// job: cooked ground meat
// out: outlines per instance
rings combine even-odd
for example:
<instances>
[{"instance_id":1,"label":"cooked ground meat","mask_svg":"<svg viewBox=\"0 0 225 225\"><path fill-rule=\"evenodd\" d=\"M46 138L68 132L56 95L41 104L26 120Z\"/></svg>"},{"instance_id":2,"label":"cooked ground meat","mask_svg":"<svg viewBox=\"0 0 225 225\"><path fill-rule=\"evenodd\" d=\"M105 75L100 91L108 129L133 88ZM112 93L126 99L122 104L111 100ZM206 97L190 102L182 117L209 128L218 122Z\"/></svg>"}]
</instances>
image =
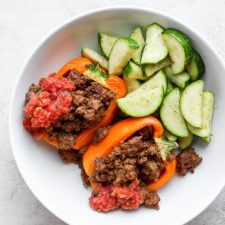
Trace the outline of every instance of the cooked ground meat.
<instances>
[{"instance_id":1,"label":"cooked ground meat","mask_svg":"<svg viewBox=\"0 0 225 225\"><path fill-rule=\"evenodd\" d=\"M188 172L194 173L194 169L201 163L202 159L195 151L194 148L190 148L181 152L177 157L177 169L176 167L177 173L178 175L183 176Z\"/></svg>"},{"instance_id":2,"label":"cooked ground meat","mask_svg":"<svg viewBox=\"0 0 225 225\"><path fill-rule=\"evenodd\" d=\"M147 189L145 189L144 194L144 196L143 205L149 208L158 209L159 209L159 204L160 198L158 194L156 193L158 192L151 192Z\"/></svg>"},{"instance_id":3,"label":"cooked ground meat","mask_svg":"<svg viewBox=\"0 0 225 225\"><path fill-rule=\"evenodd\" d=\"M62 160L66 163L74 163L80 165L80 164L82 157L82 156L79 151L72 149L67 150L61 149L59 149L58 152L59 155Z\"/></svg>"},{"instance_id":4,"label":"cooked ground meat","mask_svg":"<svg viewBox=\"0 0 225 225\"><path fill-rule=\"evenodd\" d=\"M144 136L136 136L136 134L125 141L120 143L117 147L114 147L111 153L107 156L95 159L95 170L91 178L95 182L102 185L105 185L113 183L116 184L128 184L134 180L134 179L138 179L145 183L157 179L164 168L164 167L158 147L155 144L148 140L148 141L143 140Z\"/></svg>"},{"instance_id":5,"label":"cooked ground meat","mask_svg":"<svg viewBox=\"0 0 225 225\"><path fill-rule=\"evenodd\" d=\"M97 130L93 140L93 144L96 144L100 142L107 136L110 126L108 126L106 127L100 128Z\"/></svg>"},{"instance_id":6,"label":"cooked ground meat","mask_svg":"<svg viewBox=\"0 0 225 225\"><path fill-rule=\"evenodd\" d=\"M176 157L176 153L173 149L173 151L171 151L168 155L166 159L168 162L172 162Z\"/></svg>"},{"instance_id":7,"label":"cooked ground meat","mask_svg":"<svg viewBox=\"0 0 225 225\"><path fill-rule=\"evenodd\" d=\"M69 149L73 148L73 147L75 143L75 135L72 133L61 132L57 134L58 146L59 149Z\"/></svg>"},{"instance_id":8,"label":"cooked ground meat","mask_svg":"<svg viewBox=\"0 0 225 225\"><path fill-rule=\"evenodd\" d=\"M32 84L26 96L28 102L24 109L25 114L30 115L31 107L33 107L33 102L31 105L31 98L37 97L36 104L46 104L46 102L50 104L50 100L55 104L53 108L51 105L47 109L39 107L41 111L38 115L35 111L35 116L39 117L35 120L28 117L24 119L24 126L31 131L32 131L31 127L34 123L42 125L39 128L45 129L51 138L58 141L60 149L68 149L72 148L76 140L76 137L78 133L97 124L102 120L111 100L115 98L115 94L111 91L85 76L80 74L74 70L72 70L67 75L67 76L59 80L54 77L54 74L40 80L39 85ZM59 104L63 101L63 97L64 95L70 98L64 105L66 105L67 109L61 108L58 109L56 103ZM59 92L62 96L62 101L57 96ZM46 112L53 114L48 119L48 114ZM49 96L42 97L43 93L47 95ZM56 96L57 100L54 100Z\"/></svg>"}]
</instances>

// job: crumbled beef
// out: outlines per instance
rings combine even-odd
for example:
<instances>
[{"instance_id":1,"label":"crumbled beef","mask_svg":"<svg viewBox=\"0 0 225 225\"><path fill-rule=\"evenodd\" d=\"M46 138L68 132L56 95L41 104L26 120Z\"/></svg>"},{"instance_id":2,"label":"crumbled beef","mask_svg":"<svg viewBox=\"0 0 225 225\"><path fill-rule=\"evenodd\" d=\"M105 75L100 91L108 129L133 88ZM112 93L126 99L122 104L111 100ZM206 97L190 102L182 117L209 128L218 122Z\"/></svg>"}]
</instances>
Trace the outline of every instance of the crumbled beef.
<instances>
[{"instance_id":1,"label":"crumbled beef","mask_svg":"<svg viewBox=\"0 0 225 225\"><path fill-rule=\"evenodd\" d=\"M168 154L166 159L168 162L172 162L176 157L176 152L174 150L172 151Z\"/></svg>"},{"instance_id":2,"label":"crumbled beef","mask_svg":"<svg viewBox=\"0 0 225 225\"><path fill-rule=\"evenodd\" d=\"M89 80L87 76L82 76L75 70L71 70L68 75L68 78L72 80L76 85L77 88L82 90L86 90L85 89L87 85L87 82L89 82Z\"/></svg>"},{"instance_id":3,"label":"crumbled beef","mask_svg":"<svg viewBox=\"0 0 225 225\"><path fill-rule=\"evenodd\" d=\"M138 135L142 136L142 140L147 140L151 139L153 135L153 131L152 127L146 127L137 132Z\"/></svg>"},{"instance_id":4,"label":"crumbled beef","mask_svg":"<svg viewBox=\"0 0 225 225\"><path fill-rule=\"evenodd\" d=\"M58 143L58 148L61 149L65 149L65 150L73 148L74 144L75 144L75 140L76 136L74 134L70 133L67 133L61 132L57 135Z\"/></svg>"},{"instance_id":5,"label":"crumbled beef","mask_svg":"<svg viewBox=\"0 0 225 225\"><path fill-rule=\"evenodd\" d=\"M195 151L194 148L190 148L181 152L177 157L177 169L176 167L177 173L178 175L183 176L188 172L194 173L194 169L201 163L202 159Z\"/></svg>"},{"instance_id":6,"label":"crumbled beef","mask_svg":"<svg viewBox=\"0 0 225 225\"><path fill-rule=\"evenodd\" d=\"M82 180L84 186L86 187L90 186L90 182L89 177L86 173L83 167L81 167L81 174L80 172Z\"/></svg>"},{"instance_id":7,"label":"crumbled beef","mask_svg":"<svg viewBox=\"0 0 225 225\"><path fill-rule=\"evenodd\" d=\"M73 163L77 164L81 169L82 165L82 159L83 155L87 148L87 147L84 148L80 150L70 149L67 150L63 149L59 149L58 152L59 155L62 160L66 163Z\"/></svg>"},{"instance_id":8,"label":"crumbled beef","mask_svg":"<svg viewBox=\"0 0 225 225\"><path fill-rule=\"evenodd\" d=\"M149 208L158 209L159 209L159 204L160 198L158 194L156 193L158 192L151 192L147 189L145 189L144 194L144 198L143 205Z\"/></svg>"},{"instance_id":9,"label":"crumbled beef","mask_svg":"<svg viewBox=\"0 0 225 225\"><path fill-rule=\"evenodd\" d=\"M107 136L110 126L106 126L108 127L104 127L100 128L97 130L93 140L93 144L96 144L100 142Z\"/></svg>"},{"instance_id":10,"label":"crumbled beef","mask_svg":"<svg viewBox=\"0 0 225 225\"><path fill-rule=\"evenodd\" d=\"M120 184L127 184L135 179L139 179L143 182L148 182L157 179L164 167L158 147L150 141L144 141L141 136L133 136L125 141L120 143L119 145L113 148L112 152L108 155L104 157L97 158L94 163L95 163L95 170L91 178L93 181L102 185L113 183Z\"/></svg>"},{"instance_id":11,"label":"crumbled beef","mask_svg":"<svg viewBox=\"0 0 225 225\"><path fill-rule=\"evenodd\" d=\"M71 163L80 164L80 157L81 159L79 151L72 149L65 150L63 149L59 149L58 152L59 155L62 160L66 163Z\"/></svg>"},{"instance_id":12,"label":"crumbled beef","mask_svg":"<svg viewBox=\"0 0 225 225\"><path fill-rule=\"evenodd\" d=\"M115 94L110 90L105 88L96 82L89 79L86 75L81 75L74 70L68 73L67 78L75 83L76 89L70 92L72 99L72 103L70 111L64 114L56 121L46 128L47 133L53 138L54 138L59 142L60 148L65 149L73 148L72 147L74 144L75 139L72 139L72 135L74 137L79 133L86 129L91 127L99 123L103 119L105 111L107 110L110 101L115 98Z\"/></svg>"},{"instance_id":13,"label":"crumbled beef","mask_svg":"<svg viewBox=\"0 0 225 225\"><path fill-rule=\"evenodd\" d=\"M161 172L162 168L161 169L161 164L158 163L152 160L148 160L147 162L143 164L143 167L140 172L141 174L142 180L148 180L146 181L154 180L158 178Z\"/></svg>"}]
</instances>

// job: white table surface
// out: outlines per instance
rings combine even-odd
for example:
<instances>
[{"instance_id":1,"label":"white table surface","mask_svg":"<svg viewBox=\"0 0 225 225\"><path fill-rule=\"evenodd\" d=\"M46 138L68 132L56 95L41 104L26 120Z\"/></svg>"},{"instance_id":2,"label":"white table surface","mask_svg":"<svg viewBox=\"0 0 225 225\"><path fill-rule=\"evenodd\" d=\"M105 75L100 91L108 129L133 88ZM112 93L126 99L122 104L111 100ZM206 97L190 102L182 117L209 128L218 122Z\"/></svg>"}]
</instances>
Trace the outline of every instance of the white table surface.
<instances>
[{"instance_id":1,"label":"white table surface","mask_svg":"<svg viewBox=\"0 0 225 225\"><path fill-rule=\"evenodd\" d=\"M0 0L0 84L0 225L62 225L64 224L41 205L29 190L20 175L16 167L12 154L9 142L8 127L8 108L11 94L20 70L29 55L43 38L60 24L66 20L80 13L88 10L106 6L132 4L151 8L164 11L171 15L180 19L193 28L210 41L220 55L225 58L225 0L78 0ZM225 225L225 188L214 202L202 213L196 218L186 225ZM225 179L225 176L220 178Z\"/></svg>"}]
</instances>

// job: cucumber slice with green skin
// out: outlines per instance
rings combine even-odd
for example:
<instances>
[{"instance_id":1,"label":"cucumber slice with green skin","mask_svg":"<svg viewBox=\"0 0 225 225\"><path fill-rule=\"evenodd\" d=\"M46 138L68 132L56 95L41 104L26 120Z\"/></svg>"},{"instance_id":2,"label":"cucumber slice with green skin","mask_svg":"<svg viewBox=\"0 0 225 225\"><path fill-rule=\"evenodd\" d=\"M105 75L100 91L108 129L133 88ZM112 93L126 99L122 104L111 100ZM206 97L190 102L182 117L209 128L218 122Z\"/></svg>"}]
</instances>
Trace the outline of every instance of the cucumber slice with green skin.
<instances>
[{"instance_id":1,"label":"cucumber slice with green skin","mask_svg":"<svg viewBox=\"0 0 225 225\"><path fill-rule=\"evenodd\" d=\"M127 87L128 93L132 92L141 86L141 82L138 80L124 76L123 77L123 78L125 81Z\"/></svg>"},{"instance_id":2,"label":"cucumber slice with green skin","mask_svg":"<svg viewBox=\"0 0 225 225\"><path fill-rule=\"evenodd\" d=\"M137 42L132 39L128 38L119 38L115 43L111 51L109 58L109 74L118 75L120 75L127 64L135 52L138 50L139 46Z\"/></svg>"},{"instance_id":3,"label":"cucumber slice with green skin","mask_svg":"<svg viewBox=\"0 0 225 225\"><path fill-rule=\"evenodd\" d=\"M191 132L197 136L202 137L209 137L207 136L211 135L211 128L213 116L214 105L215 97L213 92L209 91L204 91L203 94L202 114L202 127L200 128L196 128L188 124L188 127Z\"/></svg>"},{"instance_id":4,"label":"cucumber slice with green skin","mask_svg":"<svg viewBox=\"0 0 225 225\"><path fill-rule=\"evenodd\" d=\"M177 148L178 148L178 146L177 142L173 141L170 141L163 137L159 137L161 138L154 138L155 143L158 147L160 150L161 156L164 161L165 159L166 161L167 157L171 151Z\"/></svg>"},{"instance_id":5,"label":"cucumber slice with green skin","mask_svg":"<svg viewBox=\"0 0 225 225\"><path fill-rule=\"evenodd\" d=\"M202 114L203 100L203 96L204 82L205 81L200 80L196 81L187 86L184 90L181 97L181 111L184 118L188 123L194 127L201 128L202 126Z\"/></svg>"},{"instance_id":6,"label":"cucumber slice with green skin","mask_svg":"<svg viewBox=\"0 0 225 225\"><path fill-rule=\"evenodd\" d=\"M166 93L167 87L167 80L166 75L163 70L161 70L158 72L147 81L145 82L148 82L148 87L152 89L159 87L163 87L164 94Z\"/></svg>"},{"instance_id":7,"label":"cucumber slice with green skin","mask_svg":"<svg viewBox=\"0 0 225 225\"><path fill-rule=\"evenodd\" d=\"M180 138L178 140L178 144L180 148L181 149L183 150L191 146L191 145L193 141L193 135L192 133L188 133L190 134L186 137Z\"/></svg>"},{"instance_id":8,"label":"cucumber slice with green skin","mask_svg":"<svg viewBox=\"0 0 225 225\"><path fill-rule=\"evenodd\" d=\"M169 80L173 83L177 85L178 87L182 88L182 89L186 87L190 80L190 77L188 73L187 72L183 72L179 74L175 75L172 74L172 69L170 67L166 67L168 68L165 68L165 71Z\"/></svg>"},{"instance_id":9,"label":"cucumber slice with green skin","mask_svg":"<svg viewBox=\"0 0 225 225\"><path fill-rule=\"evenodd\" d=\"M145 41L140 27L138 27L131 33L130 38L134 40L139 44L139 48L138 49L134 54L132 57L132 59L136 64L140 65L141 63L141 61L142 51L145 44Z\"/></svg>"},{"instance_id":10,"label":"cucumber slice with green skin","mask_svg":"<svg viewBox=\"0 0 225 225\"><path fill-rule=\"evenodd\" d=\"M192 57L192 47L189 39L186 35L181 32L177 30L172 28L169 28L164 30L162 35L165 42L167 46L171 60L173 62L171 66L173 73L174 74L178 74L184 71L186 66L187 65L188 65Z\"/></svg>"},{"instance_id":11,"label":"cucumber slice with green skin","mask_svg":"<svg viewBox=\"0 0 225 225\"><path fill-rule=\"evenodd\" d=\"M144 68L144 72L146 76L146 77L150 77L156 73L158 71L170 65L171 65L172 62L171 61L169 57L167 57L167 58L156 64L145 65Z\"/></svg>"},{"instance_id":12,"label":"cucumber slice with green skin","mask_svg":"<svg viewBox=\"0 0 225 225\"><path fill-rule=\"evenodd\" d=\"M193 49L192 58L191 62L190 63L187 67L187 69L191 77L191 80L194 81L200 78L205 72L205 66L203 61L201 57L197 51Z\"/></svg>"},{"instance_id":13,"label":"cucumber slice with green skin","mask_svg":"<svg viewBox=\"0 0 225 225\"><path fill-rule=\"evenodd\" d=\"M170 141L176 141L177 140L177 136L174 135L167 130L165 128L164 133L165 137Z\"/></svg>"},{"instance_id":14,"label":"cucumber slice with green skin","mask_svg":"<svg viewBox=\"0 0 225 225\"><path fill-rule=\"evenodd\" d=\"M210 143L212 138L212 135L210 135L206 137L201 137L202 140L207 143Z\"/></svg>"},{"instance_id":15,"label":"cucumber slice with green skin","mask_svg":"<svg viewBox=\"0 0 225 225\"><path fill-rule=\"evenodd\" d=\"M103 56L91 49L87 48L84 48L81 50L81 54L82 56L87 58L91 60L92 62L97 63L103 68L103 69L108 70L108 60Z\"/></svg>"},{"instance_id":16,"label":"cucumber slice with green skin","mask_svg":"<svg viewBox=\"0 0 225 225\"><path fill-rule=\"evenodd\" d=\"M147 27L146 36L146 43L142 53L141 64L154 64L159 62L166 58L168 54L168 50L166 45L162 37L162 33L164 29L157 24L152 24Z\"/></svg>"},{"instance_id":17,"label":"cucumber slice with green skin","mask_svg":"<svg viewBox=\"0 0 225 225\"><path fill-rule=\"evenodd\" d=\"M174 87L172 83L171 84L170 80L167 80L167 93L168 93L174 89Z\"/></svg>"},{"instance_id":18,"label":"cucumber slice with green skin","mask_svg":"<svg viewBox=\"0 0 225 225\"><path fill-rule=\"evenodd\" d=\"M146 82L139 87L139 88L132 92L127 95L126 97L118 99L117 100L118 105L121 110L121 111L130 116L135 117L140 117L149 115L155 112L160 106L163 99L164 91L163 92L163 87L159 87L152 89L149 86L149 81L146 81Z\"/></svg>"},{"instance_id":19,"label":"cucumber slice with green skin","mask_svg":"<svg viewBox=\"0 0 225 225\"><path fill-rule=\"evenodd\" d=\"M112 36L110 36L104 33L98 33L98 41L100 48L105 56L106 56L108 59L113 46L117 40L119 38Z\"/></svg>"},{"instance_id":20,"label":"cucumber slice with green skin","mask_svg":"<svg viewBox=\"0 0 225 225\"><path fill-rule=\"evenodd\" d=\"M131 60L124 69L123 71L123 75L128 78L134 79L145 80L146 78L142 71L141 67L133 62Z\"/></svg>"},{"instance_id":21,"label":"cucumber slice with green skin","mask_svg":"<svg viewBox=\"0 0 225 225\"><path fill-rule=\"evenodd\" d=\"M176 136L181 137L187 137L189 133L184 119L181 113L180 108L180 93L179 88L175 88L175 89L168 93L164 99L160 110L160 115L162 122L166 128L168 130L173 134Z\"/></svg>"}]
</instances>

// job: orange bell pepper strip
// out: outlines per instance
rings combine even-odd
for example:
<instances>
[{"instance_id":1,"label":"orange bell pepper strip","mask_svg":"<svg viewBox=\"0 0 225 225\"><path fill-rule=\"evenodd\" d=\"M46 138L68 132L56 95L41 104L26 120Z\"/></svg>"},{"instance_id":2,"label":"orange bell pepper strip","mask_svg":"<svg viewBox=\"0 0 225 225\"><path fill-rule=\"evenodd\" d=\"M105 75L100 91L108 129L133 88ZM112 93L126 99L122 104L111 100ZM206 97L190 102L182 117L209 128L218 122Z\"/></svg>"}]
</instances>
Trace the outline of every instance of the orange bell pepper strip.
<instances>
[{"instance_id":1,"label":"orange bell pepper strip","mask_svg":"<svg viewBox=\"0 0 225 225\"><path fill-rule=\"evenodd\" d=\"M91 176L94 170L94 160L98 157L102 157L108 155L112 150L116 146L122 141L126 140L128 138L136 132L147 126L152 127L154 132L153 135L154 137L158 137L162 136L163 132L163 127L159 120L152 116L146 116L148 117L136 118L129 118L122 121L118 123L111 127L108 134L103 141L95 145L90 145L83 157L83 166L88 176ZM176 168L176 158L172 162L164 161L165 170L156 181L149 183L148 187L150 191L154 191L165 185L175 174ZM93 190L97 190L97 186L96 183L91 182L91 186Z\"/></svg>"},{"instance_id":2,"label":"orange bell pepper strip","mask_svg":"<svg viewBox=\"0 0 225 225\"><path fill-rule=\"evenodd\" d=\"M72 59L72 60L68 62L57 72L56 77L60 78L62 77L71 70L74 69L81 74L82 74L87 70L87 66L93 63L88 59L83 57L79 57L79 58Z\"/></svg>"},{"instance_id":3,"label":"orange bell pepper strip","mask_svg":"<svg viewBox=\"0 0 225 225\"><path fill-rule=\"evenodd\" d=\"M156 181L151 182L148 186L148 189L151 191L155 191L163 186L170 180L171 180L174 175L175 175L176 171L176 165L177 163L175 158L172 162L164 161L165 169L165 170Z\"/></svg>"},{"instance_id":4,"label":"orange bell pepper strip","mask_svg":"<svg viewBox=\"0 0 225 225\"><path fill-rule=\"evenodd\" d=\"M94 136L95 132L98 128L106 126L110 124L118 110L118 108L115 99L110 102L110 103L107 110L105 111L105 115L102 121L98 124L80 133L77 138L74 147L75 150L79 150L84 147L91 143ZM63 76L69 72L70 70L74 69L80 73L81 74L82 74L87 70L87 66L93 63L90 60L83 57L79 57L72 60L67 63L60 69L56 75L59 78ZM116 98L120 98L125 96L127 91L126 85L123 79L122 79L117 76L111 76L106 80L107 86L108 88L116 94ZM46 132L43 132L42 137L46 142L56 147L58 146L58 144L56 140L51 140Z\"/></svg>"},{"instance_id":5,"label":"orange bell pepper strip","mask_svg":"<svg viewBox=\"0 0 225 225\"><path fill-rule=\"evenodd\" d=\"M126 140L128 138L133 134L139 130L140 130L146 126L153 127L154 132L153 136L156 137L160 137L163 133L163 127L159 120L154 117L150 116L146 116L148 117L134 118L129 118L119 122L110 128L108 134L104 139L104 140L99 143L95 145L90 145L83 157L83 165L84 169L88 176L91 176L94 170L94 160L98 157L102 157L108 155L112 150L115 147L122 141Z\"/></svg>"}]
</instances>

